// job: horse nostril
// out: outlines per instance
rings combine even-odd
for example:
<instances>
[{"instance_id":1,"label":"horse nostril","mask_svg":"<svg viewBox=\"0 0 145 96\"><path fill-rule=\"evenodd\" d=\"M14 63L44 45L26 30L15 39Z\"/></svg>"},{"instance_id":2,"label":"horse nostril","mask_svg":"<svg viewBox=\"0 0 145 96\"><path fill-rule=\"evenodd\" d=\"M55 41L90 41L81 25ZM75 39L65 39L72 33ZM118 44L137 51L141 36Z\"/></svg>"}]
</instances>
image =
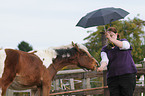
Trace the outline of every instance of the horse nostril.
<instances>
[{"instance_id":1,"label":"horse nostril","mask_svg":"<svg viewBox=\"0 0 145 96\"><path fill-rule=\"evenodd\" d=\"M93 68L93 70L96 70L97 69L97 65L96 64Z\"/></svg>"},{"instance_id":2,"label":"horse nostril","mask_svg":"<svg viewBox=\"0 0 145 96\"><path fill-rule=\"evenodd\" d=\"M94 68L93 66L93 70L96 70L97 69L96 65Z\"/></svg>"}]
</instances>

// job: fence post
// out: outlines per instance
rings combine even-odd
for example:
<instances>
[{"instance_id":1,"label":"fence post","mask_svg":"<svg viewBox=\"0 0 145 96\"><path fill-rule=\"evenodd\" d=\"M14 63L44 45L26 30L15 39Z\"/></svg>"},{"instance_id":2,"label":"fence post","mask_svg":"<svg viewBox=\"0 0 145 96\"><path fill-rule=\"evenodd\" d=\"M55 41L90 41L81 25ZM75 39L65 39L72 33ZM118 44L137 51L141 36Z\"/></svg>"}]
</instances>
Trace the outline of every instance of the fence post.
<instances>
[{"instance_id":1,"label":"fence post","mask_svg":"<svg viewBox=\"0 0 145 96\"><path fill-rule=\"evenodd\" d=\"M13 90L9 89L7 89L6 94L6 96L13 96Z\"/></svg>"},{"instance_id":2,"label":"fence post","mask_svg":"<svg viewBox=\"0 0 145 96\"><path fill-rule=\"evenodd\" d=\"M59 90L59 79L56 79L54 82L54 90Z\"/></svg>"},{"instance_id":3,"label":"fence post","mask_svg":"<svg viewBox=\"0 0 145 96\"><path fill-rule=\"evenodd\" d=\"M91 88L90 79L91 78L86 78L86 87L87 89ZM90 95L85 95L88 96L92 96Z\"/></svg>"},{"instance_id":4,"label":"fence post","mask_svg":"<svg viewBox=\"0 0 145 96\"><path fill-rule=\"evenodd\" d=\"M83 89L86 89L86 79L84 77L82 81L83 87L82 85Z\"/></svg>"},{"instance_id":5,"label":"fence post","mask_svg":"<svg viewBox=\"0 0 145 96\"><path fill-rule=\"evenodd\" d=\"M75 89L74 84L74 79L72 78L70 78L70 89L73 90Z\"/></svg>"},{"instance_id":6,"label":"fence post","mask_svg":"<svg viewBox=\"0 0 145 96\"><path fill-rule=\"evenodd\" d=\"M54 90L59 90L59 79L56 79L54 82ZM58 96L57 94L56 96Z\"/></svg>"},{"instance_id":7,"label":"fence post","mask_svg":"<svg viewBox=\"0 0 145 96\"><path fill-rule=\"evenodd\" d=\"M91 88L90 82L90 78L86 78L86 74L84 72L83 74L83 83L82 81L83 85L83 89L87 89ZM86 96L91 96L89 95L85 95ZM83 93L85 94L85 92ZM83 95L83 96L84 96L84 95Z\"/></svg>"},{"instance_id":8,"label":"fence post","mask_svg":"<svg viewBox=\"0 0 145 96\"><path fill-rule=\"evenodd\" d=\"M86 78L86 85L87 89L91 88L90 82L90 78Z\"/></svg>"},{"instance_id":9,"label":"fence post","mask_svg":"<svg viewBox=\"0 0 145 96\"><path fill-rule=\"evenodd\" d=\"M74 80L74 78L70 78L69 80L70 84L70 89L73 90L75 89ZM72 94L68 95L69 96L76 96L74 95L70 95Z\"/></svg>"},{"instance_id":10,"label":"fence post","mask_svg":"<svg viewBox=\"0 0 145 96\"><path fill-rule=\"evenodd\" d=\"M107 86L107 70L104 70L103 73L103 78L104 86ZM110 96L109 90L110 89L106 88L104 90L104 96Z\"/></svg>"}]
</instances>

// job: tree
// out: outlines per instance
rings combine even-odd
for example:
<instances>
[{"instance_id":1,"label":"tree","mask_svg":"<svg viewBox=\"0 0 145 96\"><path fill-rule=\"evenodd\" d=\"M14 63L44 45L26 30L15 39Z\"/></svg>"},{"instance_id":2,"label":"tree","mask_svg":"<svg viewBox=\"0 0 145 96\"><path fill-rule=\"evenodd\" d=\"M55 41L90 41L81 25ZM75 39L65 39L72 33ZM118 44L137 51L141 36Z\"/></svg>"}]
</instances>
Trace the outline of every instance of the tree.
<instances>
[{"instance_id":1,"label":"tree","mask_svg":"<svg viewBox=\"0 0 145 96\"><path fill-rule=\"evenodd\" d=\"M145 25L145 21L142 20L137 17L135 17L135 18L131 20L129 17L128 20L118 21L112 22L112 27L116 27L118 31L119 35L120 33L121 38L125 38L130 42L132 47L133 47L132 53L134 61L137 63L142 60L145 56L143 53L144 53L144 46L145 46L143 42L141 41L144 39L144 35L145 31L144 33L143 28ZM101 33L99 32L104 32L104 26L98 26L97 29L97 31L93 32L92 31L88 31L89 35L89 36L83 39L88 41L85 44L87 47L90 53L99 61L101 60L100 55L102 47ZM111 26L108 24L109 25L105 25L106 30L107 28Z\"/></svg>"},{"instance_id":2,"label":"tree","mask_svg":"<svg viewBox=\"0 0 145 96\"><path fill-rule=\"evenodd\" d=\"M18 44L18 48L19 50L27 52L33 50L32 46L30 45L28 45L30 44L24 41L22 41Z\"/></svg>"}]
</instances>

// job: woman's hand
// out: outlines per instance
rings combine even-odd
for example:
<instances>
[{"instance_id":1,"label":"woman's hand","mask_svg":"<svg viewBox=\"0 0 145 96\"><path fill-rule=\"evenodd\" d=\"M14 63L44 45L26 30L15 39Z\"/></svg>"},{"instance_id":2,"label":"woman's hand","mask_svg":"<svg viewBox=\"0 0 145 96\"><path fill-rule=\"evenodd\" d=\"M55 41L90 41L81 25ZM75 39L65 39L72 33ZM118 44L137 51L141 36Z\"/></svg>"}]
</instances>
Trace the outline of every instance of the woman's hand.
<instances>
[{"instance_id":1,"label":"woman's hand","mask_svg":"<svg viewBox=\"0 0 145 96\"><path fill-rule=\"evenodd\" d=\"M103 67L99 67L98 69L97 67L97 72L101 72L105 69Z\"/></svg>"},{"instance_id":2,"label":"woman's hand","mask_svg":"<svg viewBox=\"0 0 145 96\"><path fill-rule=\"evenodd\" d=\"M97 72L101 72L107 67L107 63L103 61L102 60L101 65L98 69L97 67Z\"/></svg>"},{"instance_id":3,"label":"woman's hand","mask_svg":"<svg viewBox=\"0 0 145 96\"><path fill-rule=\"evenodd\" d=\"M105 34L109 41L113 43L120 48L124 47L123 46L123 45L122 41L117 40L117 37L118 33L115 33L111 31L107 31Z\"/></svg>"},{"instance_id":4,"label":"woman's hand","mask_svg":"<svg viewBox=\"0 0 145 96\"><path fill-rule=\"evenodd\" d=\"M105 34L107 38L111 41L111 39L117 39L117 32L115 35L115 33L111 31L107 31Z\"/></svg>"},{"instance_id":5,"label":"woman's hand","mask_svg":"<svg viewBox=\"0 0 145 96\"><path fill-rule=\"evenodd\" d=\"M111 38L111 37L108 31L105 33L106 38L109 38L107 39Z\"/></svg>"}]
</instances>

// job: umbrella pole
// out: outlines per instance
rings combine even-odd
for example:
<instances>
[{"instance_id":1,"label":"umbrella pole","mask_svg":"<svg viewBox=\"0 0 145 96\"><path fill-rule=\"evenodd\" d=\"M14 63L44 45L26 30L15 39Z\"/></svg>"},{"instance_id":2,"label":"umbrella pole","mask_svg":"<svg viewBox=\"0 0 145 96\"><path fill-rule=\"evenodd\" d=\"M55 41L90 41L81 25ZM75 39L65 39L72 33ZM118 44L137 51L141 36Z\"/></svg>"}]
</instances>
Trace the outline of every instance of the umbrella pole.
<instances>
[{"instance_id":1,"label":"umbrella pole","mask_svg":"<svg viewBox=\"0 0 145 96\"><path fill-rule=\"evenodd\" d=\"M106 33L106 28L104 24L104 30Z\"/></svg>"},{"instance_id":2,"label":"umbrella pole","mask_svg":"<svg viewBox=\"0 0 145 96\"><path fill-rule=\"evenodd\" d=\"M107 31L104 24L104 32L100 32L101 34L102 43L102 47L106 45L107 45L107 39L105 35L105 31L106 33Z\"/></svg>"}]
</instances>

